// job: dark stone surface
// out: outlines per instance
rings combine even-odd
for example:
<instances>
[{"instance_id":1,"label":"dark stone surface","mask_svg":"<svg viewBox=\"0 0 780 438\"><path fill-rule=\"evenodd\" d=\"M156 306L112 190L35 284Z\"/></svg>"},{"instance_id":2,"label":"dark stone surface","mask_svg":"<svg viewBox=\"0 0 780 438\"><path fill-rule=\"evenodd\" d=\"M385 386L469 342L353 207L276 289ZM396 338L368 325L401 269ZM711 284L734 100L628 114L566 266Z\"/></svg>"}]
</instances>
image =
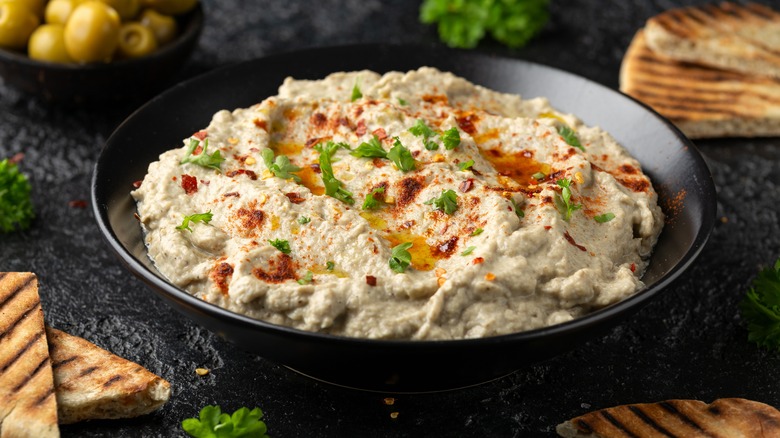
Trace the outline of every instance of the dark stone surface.
<instances>
[{"instance_id":1,"label":"dark stone surface","mask_svg":"<svg viewBox=\"0 0 780 438\"><path fill-rule=\"evenodd\" d=\"M632 319L572 352L504 378L472 388L441 393L393 396L396 403L387 406L384 394L356 391L319 383L236 348L167 308L120 265L99 236L90 208L71 208L69 200L88 200L92 167L106 138L144 99L107 106L80 107L54 106L25 95L0 83L0 158L24 151L22 170L31 176L38 217L30 231L0 236L0 271L33 271L39 275L46 318L51 325L86 338L118 354L138 362L169 380L175 388L170 402L158 413L134 420L88 422L61 428L63 436L182 436L180 420L197 414L202 405L217 403L230 412L242 406L260 406L272 436L552 436L555 424L589 410L619 404L677 398L711 399L736 395L780 406L780 354L750 345L736 306L756 272L780 256L780 139L733 139L696 142L713 171L718 191L718 222L705 249L687 273ZM208 19L197 51L174 82L226 64L303 47L365 42L436 42L436 31L417 22L417 1L344 0L292 1L204 0ZM644 0L605 2L579 0L551 0L552 19L541 36L522 50L508 51L488 41L479 48L560 68L616 88L620 60L634 32L650 16L675 5L704 3L700 1ZM195 376L195 367L206 367L212 372L204 377Z\"/></svg>"}]
</instances>

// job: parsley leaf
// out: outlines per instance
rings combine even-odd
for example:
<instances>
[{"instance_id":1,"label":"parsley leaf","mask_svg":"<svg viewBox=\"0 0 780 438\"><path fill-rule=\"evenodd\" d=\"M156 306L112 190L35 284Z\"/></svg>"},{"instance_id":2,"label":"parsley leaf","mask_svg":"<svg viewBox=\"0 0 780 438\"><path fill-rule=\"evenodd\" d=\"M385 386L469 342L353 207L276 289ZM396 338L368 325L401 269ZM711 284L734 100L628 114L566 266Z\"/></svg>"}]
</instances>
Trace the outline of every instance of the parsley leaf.
<instances>
[{"instance_id":1,"label":"parsley leaf","mask_svg":"<svg viewBox=\"0 0 780 438\"><path fill-rule=\"evenodd\" d=\"M742 317L748 324L748 340L760 346L780 350L780 257L772 267L766 268L759 272L756 278L752 281L752 285L739 305Z\"/></svg>"},{"instance_id":2,"label":"parsley leaf","mask_svg":"<svg viewBox=\"0 0 780 438\"><path fill-rule=\"evenodd\" d=\"M306 273L301 279L297 280L298 284L305 285L311 283L313 279L313 272L309 270Z\"/></svg>"},{"instance_id":3,"label":"parsley leaf","mask_svg":"<svg viewBox=\"0 0 780 438\"><path fill-rule=\"evenodd\" d=\"M471 254L474 250L477 247L475 246L468 246L464 251L459 254L462 256L467 256Z\"/></svg>"},{"instance_id":4,"label":"parsley leaf","mask_svg":"<svg viewBox=\"0 0 780 438\"><path fill-rule=\"evenodd\" d=\"M391 251L391 257L389 260L389 265L392 270L399 273L403 273L411 263L411 254L407 250L412 247L412 242L405 242L393 247Z\"/></svg>"},{"instance_id":5,"label":"parsley leaf","mask_svg":"<svg viewBox=\"0 0 780 438\"><path fill-rule=\"evenodd\" d=\"M459 166L459 170L464 171L470 170L473 165L475 164L473 159L467 160L469 161L459 163L458 168Z\"/></svg>"},{"instance_id":6,"label":"parsley leaf","mask_svg":"<svg viewBox=\"0 0 780 438\"><path fill-rule=\"evenodd\" d=\"M399 105L404 106L408 105L408 103L405 99L399 98L398 97L398 101Z\"/></svg>"},{"instance_id":7,"label":"parsley leaf","mask_svg":"<svg viewBox=\"0 0 780 438\"><path fill-rule=\"evenodd\" d=\"M430 205L434 205L435 210L440 210L450 215L454 213L458 209L457 200L457 194L453 190L450 189L446 190L442 190L442 194L437 198L431 198L423 204Z\"/></svg>"},{"instance_id":8,"label":"parsley leaf","mask_svg":"<svg viewBox=\"0 0 780 438\"><path fill-rule=\"evenodd\" d=\"M331 271L333 271L335 267L335 263L332 261L327 261L326 264L326 270Z\"/></svg>"},{"instance_id":9,"label":"parsley leaf","mask_svg":"<svg viewBox=\"0 0 780 438\"><path fill-rule=\"evenodd\" d=\"M549 17L548 4L549 0L530 0L514 1L492 0L424 0L420 9L420 20L427 24L437 24L439 39L451 47L472 48L488 33L498 41L512 48L522 47L543 28Z\"/></svg>"},{"instance_id":10,"label":"parsley leaf","mask_svg":"<svg viewBox=\"0 0 780 438\"><path fill-rule=\"evenodd\" d=\"M516 214L519 218L523 218L525 216L524 211L520 209L516 202L515 203L514 199L510 199L510 203L511 202L513 207Z\"/></svg>"},{"instance_id":11,"label":"parsley leaf","mask_svg":"<svg viewBox=\"0 0 780 438\"><path fill-rule=\"evenodd\" d=\"M20 230L29 228L35 216L31 199L31 186L26 176L19 171L16 163L7 159L5 159L0 162L0 232L10 232L16 229Z\"/></svg>"},{"instance_id":12,"label":"parsley leaf","mask_svg":"<svg viewBox=\"0 0 780 438\"><path fill-rule=\"evenodd\" d=\"M345 143L335 143L331 140L323 147L320 143L314 148L320 153L319 162L322 180L325 187L325 194L351 205L355 202L352 197L352 193L344 189L341 181L335 178L332 167L332 157L339 148L350 149Z\"/></svg>"},{"instance_id":13,"label":"parsley leaf","mask_svg":"<svg viewBox=\"0 0 780 438\"><path fill-rule=\"evenodd\" d=\"M442 137L441 135L442 142L447 150L451 150L460 145L461 140L459 132L456 127L453 127L443 132Z\"/></svg>"},{"instance_id":14,"label":"parsley leaf","mask_svg":"<svg viewBox=\"0 0 780 438\"><path fill-rule=\"evenodd\" d=\"M354 150L350 152L350 155L360 158L367 158L372 157L383 158L387 158L387 153L382 146L377 136L373 135L371 139L367 142L362 143Z\"/></svg>"},{"instance_id":15,"label":"parsley leaf","mask_svg":"<svg viewBox=\"0 0 780 438\"><path fill-rule=\"evenodd\" d=\"M351 101L353 102L363 97L363 95L360 89L358 80L357 79L353 87L351 97Z\"/></svg>"},{"instance_id":16,"label":"parsley leaf","mask_svg":"<svg viewBox=\"0 0 780 438\"><path fill-rule=\"evenodd\" d=\"M268 240L269 244L274 247L281 252L285 254L289 254L291 253L291 249L288 241L286 240L279 239L276 239L272 240Z\"/></svg>"},{"instance_id":17,"label":"parsley leaf","mask_svg":"<svg viewBox=\"0 0 780 438\"><path fill-rule=\"evenodd\" d=\"M208 145L208 139L204 139L203 146L201 153L197 155L193 155L193 153L200 143L200 141L196 139L191 139L185 155L180 162L180 164L191 163L199 165L203 167L210 168L220 171L221 169L221 163L225 160L221 155L219 149L210 155L207 153Z\"/></svg>"},{"instance_id":18,"label":"parsley leaf","mask_svg":"<svg viewBox=\"0 0 780 438\"><path fill-rule=\"evenodd\" d=\"M201 222L205 224L209 223L212 219L213 216L210 210L205 213L198 213L190 215L184 217L182 224L176 227L176 229L181 230L187 230L191 232L193 231L189 226L190 222Z\"/></svg>"},{"instance_id":19,"label":"parsley leaf","mask_svg":"<svg viewBox=\"0 0 780 438\"><path fill-rule=\"evenodd\" d=\"M571 199L572 194L570 189L571 181L570 179L559 179L555 183L563 189L561 195L555 194L554 202L560 213L565 221L569 221L573 212L580 209L583 206L579 204L572 204Z\"/></svg>"},{"instance_id":20,"label":"parsley leaf","mask_svg":"<svg viewBox=\"0 0 780 438\"><path fill-rule=\"evenodd\" d=\"M615 218L614 214L610 212L600 215L594 216L594 220L599 223L605 223L610 221Z\"/></svg>"},{"instance_id":21,"label":"parsley leaf","mask_svg":"<svg viewBox=\"0 0 780 438\"><path fill-rule=\"evenodd\" d=\"M374 189L368 194L367 194L362 207L363 210L369 210L377 208L379 205L379 200L375 199L373 195L381 193L384 193L385 189L383 186L381 186Z\"/></svg>"},{"instance_id":22,"label":"parsley leaf","mask_svg":"<svg viewBox=\"0 0 780 438\"><path fill-rule=\"evenodd\" d=\"M417 137L423 137L423 140L426 141L430 138L436 135L435 131L427 125L423 119L418 119L414 125L408 131Z\"/></svg>"},{"instance_id":23,"label":"parsley leaf","mask_svg":"<svg viewBox=\"0 0 780 438\"><path fill-rule=\"evenodd\" d=\"M302 225L309 223L312 220L308 217L304 216L300 216L297 220L298 223Z\"/></svg>"},{"instance_id":24,"label":"parsley leaf","mask_svg":"<svg viewBox=\"0 0 780 438\"><path fill-rule=\"evenodd\" d=\"M260 420L264 415L258 407L251 410L245 407L240 408L231 415L222 412L219 406L207 406L200 410L199 418L189 418L182 421L182 427L186 433L195 438L239 438L243 437L268 438L267 427L264 422Z\"/></svg>"},{"instance_id":25,"label":"parsley leaf","mask_svg":"<svg viewBox=\"0 0 780 438\"><path fill-rule=\"evenodd\" d=\"M301 182L301 178L297 175L296 175L291 172L297 172L301 170L301 168L294 165L290 162L289 158L283 155L279 155L274 158L274 152L268 148L262 150L261 155L267 168L277 177L287 180L292 179L297 182Z\"/></svg>"},{"instance_id":26,"label":"parsley leaf","mask_svg":"<svg viewBox=\"0 0 780 438\"><path fill-rule=\"evenodd\" d=\"M481 228L477 228L469 235L472 236L477 236L481 234L484 230Z\"/></svg>"},{"instance_id":27,"label":"parsley leaf","mask_svg":"<svg viewBox=\"0 0 780 438\"><path fill-rule=\"evenodd\" d=\"M580 142L577 136L575 131L566 125L559 125L557 128L558 133L559 133L566 143L583 151L584 153L585 149Z\"/></svg>"},{"instance_id":28,"label":"parsley leaf","mask_svg":"<svg viewBox=\"0 0 780 438\"><path fill-rule=\"evenodd\" d=\"M546 176L544 173L540 172L535 172L531 177L536 180L539 181L545 178Z\"/></svg>"},{"instance_id":29,"label":"parsley leaf","mask_svg":"<svg viewBox=\"0 0 780 438\"><path fill-rule=\"evenodd\" d=\"M407 172L415 169L416 162L408 149L403 145L398 137L395 137L394 145L387 154L387 158L394 162L397 168L403 172Z\"/></svg>"}]
</instances>

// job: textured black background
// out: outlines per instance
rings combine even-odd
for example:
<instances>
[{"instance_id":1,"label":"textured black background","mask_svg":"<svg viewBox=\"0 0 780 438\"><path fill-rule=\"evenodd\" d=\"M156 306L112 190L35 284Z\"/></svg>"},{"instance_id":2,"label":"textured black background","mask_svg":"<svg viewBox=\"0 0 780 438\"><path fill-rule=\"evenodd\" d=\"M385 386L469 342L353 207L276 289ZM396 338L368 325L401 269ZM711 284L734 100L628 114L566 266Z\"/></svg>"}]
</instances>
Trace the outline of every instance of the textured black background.
<instances>
[{"instance_id":1,"label":"textured black background","mask_svg":"<svg viewBox=\"0 0 780 438\"><path fill-rule=\"evenodd\" d=\"M61 428L64 436L181 436L180 422L207 404L219 404L230 412L242 406L260 406L272 436L552 436L555 424L586 411L618 404L690 397L707 401L720 397L741 396L780 406L780 354L750 345L736 306L756 272L780 256L780 138L696 141L714 175L718 193L718 219L710 241L688 272L642 311L607 334L570 353L479 387L441 393L395 396L395 405L386 405L383 394L354 391L316 382L236 348L173 312L122 267L103 242L89 208L71 208L69 200L88 200L91 170L106 138L143 100L122 102L111 107L78 108L47 104L0 83L0 158L25 152L21 167L31 178L37 218L31 230L0 236L0 271L34 271L39 277L46 318L51 325L88 339L165 377L174 385L170 402L160 412L134 420L90 422ZM208 19L196 53L173 81L179 81L226 64L298 48L363 42L436 43L435 29L418 23L418 1L347 0L291 1L203 0ZM523 50L508 51L488 41L479 48L564 69L617 89L620 60L635 30L650 16L670 7L702 1L627 0L621 1L551 0L552 18L542 34ZM195 367L206 367L212 372L203 378L194 374Z\"/></svg>"}]
</instances>

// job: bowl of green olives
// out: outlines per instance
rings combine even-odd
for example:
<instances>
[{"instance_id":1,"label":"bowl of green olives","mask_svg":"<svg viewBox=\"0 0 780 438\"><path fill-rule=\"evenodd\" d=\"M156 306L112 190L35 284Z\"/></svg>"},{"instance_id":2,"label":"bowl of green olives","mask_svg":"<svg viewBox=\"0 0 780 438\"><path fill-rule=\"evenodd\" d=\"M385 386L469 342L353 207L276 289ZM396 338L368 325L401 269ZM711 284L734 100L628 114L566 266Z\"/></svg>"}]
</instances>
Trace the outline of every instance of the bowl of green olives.
<instances>
[{"instance_id":1,"label":"bowl of green olives","mask_svg":"<svg viewBox=\"0 0 780 438\"><path fill-rule=\"evenodd\" d=\"M197 44L204 22L203 8L197 0L0 0L0 76L6 84L47 100L75 103L118 100L148 96L164 87L186 62Z\"/></svg>"}]
</instances>

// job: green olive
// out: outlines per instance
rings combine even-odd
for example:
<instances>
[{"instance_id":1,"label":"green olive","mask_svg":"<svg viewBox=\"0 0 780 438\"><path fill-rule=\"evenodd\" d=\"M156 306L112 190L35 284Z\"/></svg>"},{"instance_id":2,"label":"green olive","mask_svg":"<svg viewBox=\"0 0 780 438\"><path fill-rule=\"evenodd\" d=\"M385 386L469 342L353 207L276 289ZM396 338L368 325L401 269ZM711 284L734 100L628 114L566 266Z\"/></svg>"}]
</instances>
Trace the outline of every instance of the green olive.
<instances>
[{"instance_id":1,"label":"green olive","mask_svg":"<svg viewBox=\"0 0 780 438\"><path fill-rule=\"evenodd\" d=\"M39 19L42 18L45 4L47 0L0 0L0 3L17 3L22 5L34 13Z\"/></svg>"},{"instance_id":2,"label":"green olive","mask_svg":"<svg viewBox=\"0 0 780 438\"><path fill-rule=\"evenodd\" d=\"M98 0L110 6L116 10L122 20L125 21L135 18L138 13L140 9L140 0Z\"/></svg>"},{"instance_id":3,"label":"green olive","mask_svg":"<svg viewBox=\"0 0 780 438\"><path fill-rule=\"evenodd\" d=\"M40 26L34 31L29 40L28 49L28 54L31 59L59 63L72 63L73 61L70 57L65 47L64 38L64 26L61 24L45 24Z\"/></svg>"},{"instance_id":4,"label":"green olive","mask_svg":"<svg viewBox=\"0 0 780 438\"><path fill-rule=\"evenodd\" d=\"M139 15L139 23L150 29L153 33L159 46L165 45L175 39L178 32L178 26L176 20L170 16L161 14L153 9L146 9Z\"/></svg>"},{"instance_id":5,"label":"green olive","mask_svg":"<svg viewBox=\"0 0 780 438\"><path fill-rule=\"evenodd\" d=\"M163 14L170 15L176 15L185 13L193 9L199 0L143 0L144 5L152 8Z\"/></svg>"},{"instance_id":6,"label":"green olive","mask_svg":"<svg viewBox=\"0 0 780 438\"><path fill-rule=\"evenodd\" d=\"M117 12L106 4L96 0L89 0L77 6L70 16L65 26L64 36L66 49L73 60L81 63L98 62L109 62L117 47L120 25L120 18Z\"/></svg>"},{"instance_id":7,"label":"green olive","mask_svg":"<svg viewBox=\"0 0 780 438\"><path fill-rule=\"evenodd\" d=\"M124 58L137 58L145 56L151 53L157 49L157 43L153 31L137 22L128 22L120 27L118 52Z\"/></svg>"},{"instance_id":8,"label":"green olive","mask_svg":"<svg viewBox=\"0 0 780 438\"><path fill-rule=\"evenodd\" d=\"M36 14L27 7L18 2L5 2L0 4L0 47L15 49L24 49L30 36L40 22Z\"/></svg>"},{"instance_id":9,"label":"green olive","mask_svg":"<svg viewBox=\"0 0 780 438\"><path fill-rule=\"evenodd\" d=\"M50 0L45 9L44 16L45 22L51 24L60 24L64 25L72 12L83 0Z\"/></svg>"}]
</instances>

